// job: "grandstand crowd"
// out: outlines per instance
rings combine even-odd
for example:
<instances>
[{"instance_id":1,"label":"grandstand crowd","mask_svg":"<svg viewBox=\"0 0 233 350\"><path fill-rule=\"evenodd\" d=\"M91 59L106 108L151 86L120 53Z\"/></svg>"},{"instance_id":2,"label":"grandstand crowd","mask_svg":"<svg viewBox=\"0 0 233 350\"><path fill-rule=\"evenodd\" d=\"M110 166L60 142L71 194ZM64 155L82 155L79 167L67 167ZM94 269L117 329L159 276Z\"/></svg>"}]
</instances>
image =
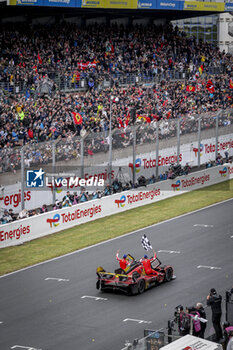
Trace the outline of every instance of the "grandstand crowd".
<instances>
[{"instance_id":1,"label":"grandstand crowd","mask_svg":"<svg viewBox=\"0 0 233 350\"><path fill-rule=\"evenodd\" d=\"M73 24L63 23L59 25L41 26L33 26L21 24L13 25L2 25L0 36L0 172L12 171L16 172L21 163L20 148L24 145L24 160L27 167L46 164L52 161L52 140L57 140L56 149L56 161L80 158L81 149L80 136L85 137L84 148L84 155L91 156L99 152L107 152L109 148L109 138L110 118L112 123L113 135L113 148L124 148L132 144L133 140L131 109L136 108L137 144L155 142L156 134L156 125L159 120L159 139L176 136L176 119L181 119L181 134L198 131L197 117L202 116L201 129L215 127L215 115L221 110L225 111L233 107L233 57L207 43L197 42L194 37L189 38L170 24L162 26L141 26L127 27L114 25L110 27L95 25L81 28ZM121 78L134 74L134 83L129 85L118 84ZM229 125L231 121L227 114L219 117L219 126ZM79 91L80 82L84 78L88 80L87 91ZM183 72L186 79L171 79L171 72L177 72L179 77L183 78ZM142 76L150 79L151 84L139 84ZM67 93L61 89L68 85L73 91ZM103 81L107 78L110 82L110 86L104 88ZM49 87L46 92L41 89L42 81ZM212 74L213 68L217 69L218 74Z\"/></svg>"},{"instance_id":2,"label":"grandstand crowd","mask_svg":"<svg viewBox=\"0 0 233 350\"><path fill-rule=\"evenodd\" d=\"M193 38L188 38L170 25L164 26L138 27L126 28L122 26L114 26L107 30L104 26L94 26L81 29L75 25L66 24L55 27L27 27L19 24L16 28L4 28L0 35L0 86L7 82L11 86L24 83L24 94L13 94L1 88L0 105L0 148L1 160L9 155L15 146L42 142L54 139L65 139L90 133L104 133L102 145L107 138L111 108L112 128L124 127L133 124L129 114L131 107L136 107L138 121L147 123L176 118L192 118L203 113L212 112L233 107L231 79L233 73L232 56L221 52L207 43L198 42ZM152 86L135 84L131 86L118 87L118 76L133 73L138 75L155 76L161 73L167 78L172 70L188 73L189 81L174 81L163 79ZM75 92L65 94L57 88L54 80L52 90L47 94L38 92L36 86L44 79L51 81L58 76L62 79L69 80L73 86L85 75L94 81L86 92ZM112 86L105 89L99 89L99 83L107 75L112 77ZM212 66L220 67L221 74L209 77L208 72ZM11 169L10 164L17 164L17 155L14 160L8 159L7 164L1 166L4 171ZM87 147L88 154L92 155L96 150ZM77 112L79 117L78 124L73 117ZM124 137L120 141L125 142Z\"/></svg>"}]
</instances>

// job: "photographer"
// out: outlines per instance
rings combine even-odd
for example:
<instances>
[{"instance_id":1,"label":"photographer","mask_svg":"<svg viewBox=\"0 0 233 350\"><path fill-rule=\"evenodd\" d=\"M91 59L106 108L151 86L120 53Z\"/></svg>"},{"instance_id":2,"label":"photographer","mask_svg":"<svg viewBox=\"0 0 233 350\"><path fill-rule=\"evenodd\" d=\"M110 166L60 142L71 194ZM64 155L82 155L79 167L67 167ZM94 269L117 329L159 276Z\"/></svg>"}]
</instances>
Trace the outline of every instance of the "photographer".
<instances>
[{"instance_id":1,"label":"photographer","mask_svg":"<svg viewBox=\"0 0 233 350\"><path fill-rule=\"evenodd\" d=\"M212 321L214 329L215 329L216 341L219 341L222 337L221 319L222 313L221 305L222 301L222 296L218 294L214 288L213 287L210 291L210 293L207 297L207 306L211 306L212 312Z\"/></svg>"},{"instance_id":2,"label":"photographer","mask_svg":"<svg viewBox=\"0 0 233 350\"><path fill-rule=\"evenodd\" d=\"M80 203L82 203L88 201L88 192L85 191L85 189L84 187L81 191L80 196Z\"/></svg>"},{"instance_id":3,"label":"photographer","mask_svg":"<svg viewBox=\"0 0 233 350\"><path fill-rule=\"evenodd\" d=\"M174 314L175 318L175 322L176 322L178 326L179 334L182 336L189 334L190 330L190 317L186 312L185 314L184 309L182 305L180 305L175 308L175 310L176 310Z\"/></svg>"}]
</instances>

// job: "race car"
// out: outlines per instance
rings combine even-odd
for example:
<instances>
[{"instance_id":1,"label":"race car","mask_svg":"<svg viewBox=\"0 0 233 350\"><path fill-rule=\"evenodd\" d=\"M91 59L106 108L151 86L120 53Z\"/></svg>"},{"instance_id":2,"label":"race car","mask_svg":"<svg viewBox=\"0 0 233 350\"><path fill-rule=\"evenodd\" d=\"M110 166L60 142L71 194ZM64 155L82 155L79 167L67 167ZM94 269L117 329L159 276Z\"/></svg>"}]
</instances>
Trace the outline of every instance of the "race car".
<instances>
[{"instance_id":1,"label":"race car","mask_svg":"<svg viewBox=\"0 0 233 350\"><path fill-rule=\"evenodd\" d=\"M172 266L168 265L162 265L161 261L156 257L151 264L152 269L158 272L158 275L151 274L147 275L145 271L141 262L136 260L128 253L126 260L130 263L124 271L120 268L116 269L114 273L106 272L102 267L98 267L96 271L97 275L97 279L96 288L102 291L121 291L129 295L142 294L146 290L150 288L158 285L164 282L168 282L176 278L173 274L173 270Z\"/></svg>"}]
</instances>

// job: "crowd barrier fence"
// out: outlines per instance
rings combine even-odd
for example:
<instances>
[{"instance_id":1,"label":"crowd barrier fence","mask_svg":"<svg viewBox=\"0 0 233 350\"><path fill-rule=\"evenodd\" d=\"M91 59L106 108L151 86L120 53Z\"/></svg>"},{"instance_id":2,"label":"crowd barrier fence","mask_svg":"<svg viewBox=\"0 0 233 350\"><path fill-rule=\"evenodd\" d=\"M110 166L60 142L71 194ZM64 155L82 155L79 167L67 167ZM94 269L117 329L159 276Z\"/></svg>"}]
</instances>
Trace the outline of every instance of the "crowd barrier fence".
<instances>
[{"instance_id":1,"label":"crowd barrier fence","mask_svg":"<svg viewBox=\"0 0 233 350\"><path fill-rule=\"evenodd\" d=\"M111 215L124 212L124 211L179 195L185 192L194 190L225 181L229 179L233 178L233 168L232 164L226 164L207 169L184 176L178 177L173 180L168 180L149 185L145 187L127 191L99 199L50 212L0 226L0 248L17 245L34 239L58 232L72 227L78 225Z\"/></svg>"}]
</instances>

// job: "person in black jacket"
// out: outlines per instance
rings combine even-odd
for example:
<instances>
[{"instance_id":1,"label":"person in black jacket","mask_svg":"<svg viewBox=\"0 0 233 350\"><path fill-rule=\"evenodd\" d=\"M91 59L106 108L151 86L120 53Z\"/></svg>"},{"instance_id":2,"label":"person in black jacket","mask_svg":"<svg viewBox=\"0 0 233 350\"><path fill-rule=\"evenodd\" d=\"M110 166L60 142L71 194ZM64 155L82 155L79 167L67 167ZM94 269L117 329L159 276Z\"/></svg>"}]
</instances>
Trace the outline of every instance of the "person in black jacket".
<instances>
[{"instance_id":1,"label":"person in black jacket","mask_svg":"<svg viewBox=\"0 0 233 350\"><path fill-rule=\"evenodd\" d=\"M215 330L216 337L216 341L219 341L222 337L221 319L222 313L221 305L222 301L222 296L218 294L214 288L213 287L210 291L210 293L207 297L207 305L210 306L211 306L212 312L212 320L213 326Z\"/></svg>"}]
</instances>

